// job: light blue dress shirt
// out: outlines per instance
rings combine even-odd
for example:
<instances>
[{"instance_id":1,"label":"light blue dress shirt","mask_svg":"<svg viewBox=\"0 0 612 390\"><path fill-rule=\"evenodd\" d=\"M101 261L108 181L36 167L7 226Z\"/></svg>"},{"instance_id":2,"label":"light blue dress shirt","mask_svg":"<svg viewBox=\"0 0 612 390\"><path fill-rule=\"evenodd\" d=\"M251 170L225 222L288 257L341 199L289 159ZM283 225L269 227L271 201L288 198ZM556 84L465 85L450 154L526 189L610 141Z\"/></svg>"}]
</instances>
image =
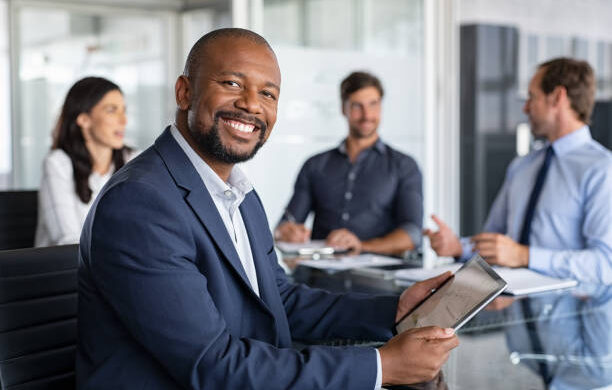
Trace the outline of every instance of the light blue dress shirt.
<instances>
[{"instance_id":1,"label":"light blue dress shirt","mask_svg":"<svg viewBox=\"0 0 612 390\"><path fill-rule=\"evenodd\" d=\"M529 268L543 273L562 278L572 278L582 282L612 284L612 153L591 138L589 128L585 126L551 143L554 153L540 197L536 206L530 234ZM545 147L517 159L509 165L504 183L494 202L484 227L483 232L495 232L507 235L518 242L529 197L546 152ZM461 239L463 249L462 260L472 256L472 245L467 237Z\"/></svg>"}]
</instances>

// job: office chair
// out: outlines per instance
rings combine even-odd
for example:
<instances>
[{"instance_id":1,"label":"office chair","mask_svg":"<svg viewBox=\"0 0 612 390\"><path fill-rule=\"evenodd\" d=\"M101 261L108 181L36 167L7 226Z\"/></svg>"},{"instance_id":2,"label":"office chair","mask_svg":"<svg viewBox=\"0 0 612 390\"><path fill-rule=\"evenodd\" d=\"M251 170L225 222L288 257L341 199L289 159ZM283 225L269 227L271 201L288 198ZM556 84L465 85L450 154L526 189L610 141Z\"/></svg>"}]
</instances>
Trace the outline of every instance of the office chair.
<instances>
[{"instance_id":1,"label":"office chair","mask_svg":"<svg viewBox=\"0 0 612 390\"><path fill-rule=\"evenodd\" d=\"M34 247L34 242L37 219L37 191L4 191L0 193L0 250Z\"/></svg>"},{"instance_id":2,"label":"office chair","mask_svg":"<svg viewBox=\"0 0 612 390\"><path fill-rule=\"evenodd\" d=\"M78 244L52 247L0 251L0 388L4 390L65 389L75 389L75 357L77 334L77 282Z\"/></svg>"}]
</instances>

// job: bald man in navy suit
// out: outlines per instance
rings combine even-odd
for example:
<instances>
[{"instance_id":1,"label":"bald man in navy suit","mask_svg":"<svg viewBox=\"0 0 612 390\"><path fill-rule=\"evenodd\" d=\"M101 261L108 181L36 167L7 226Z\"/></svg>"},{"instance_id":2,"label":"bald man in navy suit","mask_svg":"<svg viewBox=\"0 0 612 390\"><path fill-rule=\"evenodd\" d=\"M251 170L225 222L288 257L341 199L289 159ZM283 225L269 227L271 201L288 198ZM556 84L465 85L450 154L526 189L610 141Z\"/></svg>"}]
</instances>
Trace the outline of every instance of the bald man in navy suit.
<instances>
[{"instance_id":1,"label":"bald man in navy suit","mask_svg":"<svg viewBox=\"0 0 612 390\"><path fill-rule=\"evenodd\" d=\"M393 338L394 322L449 276L443 275L407 289L401 297L352 294L334 294L291 283L277 263L273 241L262 204L251 184L235 164L250 159L265 142L275 124L280 85L280 73L274 52L261 36L243 29L219 29L204 36L191 49L184 72L175 83L175 94L178 107L175 123L168 127L151 147L114 175L93 204L83 231L80 248L77 371L77 384L80 389L372 389L384 383L413 383L433 378L458 342L451 330L432 327L405 332ZM314 346L300 350L292 348L292 339L313 340L347 338L389 341L380 348Z\"/></svg>"}]
</instances>

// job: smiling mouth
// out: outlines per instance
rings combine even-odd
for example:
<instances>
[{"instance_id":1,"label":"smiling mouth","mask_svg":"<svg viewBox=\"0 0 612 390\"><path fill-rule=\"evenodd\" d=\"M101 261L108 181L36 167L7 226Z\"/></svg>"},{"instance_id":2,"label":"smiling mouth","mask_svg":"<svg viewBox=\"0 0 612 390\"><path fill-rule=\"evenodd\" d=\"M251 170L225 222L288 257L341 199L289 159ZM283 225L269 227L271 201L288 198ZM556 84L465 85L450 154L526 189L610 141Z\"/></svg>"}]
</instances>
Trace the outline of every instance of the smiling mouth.
<instances>
[{"instance_id":1,"label":"smiling mouth","mask_svg":"<svg viewBox=\"0 0 612 390\"><path fill-rule=\"evenodd\" d=\"M224 124L228 125L229 126L234 129L243 133L252 133L256 128L255 124L246 123L239 121L230 119L222 118L221 118Z\"/></svg>"}]
</instances>

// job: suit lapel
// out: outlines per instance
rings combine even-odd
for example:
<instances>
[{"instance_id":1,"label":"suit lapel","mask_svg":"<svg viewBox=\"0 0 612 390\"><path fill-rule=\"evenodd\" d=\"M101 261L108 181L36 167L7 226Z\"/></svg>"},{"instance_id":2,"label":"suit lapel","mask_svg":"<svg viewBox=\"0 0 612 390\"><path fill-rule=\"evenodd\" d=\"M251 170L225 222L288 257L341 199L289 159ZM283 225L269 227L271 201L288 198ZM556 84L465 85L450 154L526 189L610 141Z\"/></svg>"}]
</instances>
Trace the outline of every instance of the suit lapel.
<instances>
[{"instance_id":1,"label":"suit lapel","mask_svg":"<svg viewBox=\"0 0 612 390\"><path fill-rule=\"evenodd\" d=\"M254 196L251 191L245 198L240 207L241 214L247 231L257 275L259 289L261 297L269 306L274 295L270 288L275 285L275 281L270 280L268 259L267 255L269 248L262 247L264 243L271 240L266 240L262 235L266 233L261 229L265 226L256 222L261 218L265 218L265 215L260 215L255 208Z\"/></svg>"},{"instance_id":2,"label":"suit lapel","mask_svg":"<svg viewBox=\"0 0 612 390\"><path fill-rule=\"evenodd\" d=\"M173 137L169 126L155 142L155 147L178 186L187 191L185 199L216 244L224 256L223 257L235 271L249 290L256 296L252 289L235 248L233 244L222 219L212 199L201 178L181 148Z\"/></svg>"}]
</instances>

